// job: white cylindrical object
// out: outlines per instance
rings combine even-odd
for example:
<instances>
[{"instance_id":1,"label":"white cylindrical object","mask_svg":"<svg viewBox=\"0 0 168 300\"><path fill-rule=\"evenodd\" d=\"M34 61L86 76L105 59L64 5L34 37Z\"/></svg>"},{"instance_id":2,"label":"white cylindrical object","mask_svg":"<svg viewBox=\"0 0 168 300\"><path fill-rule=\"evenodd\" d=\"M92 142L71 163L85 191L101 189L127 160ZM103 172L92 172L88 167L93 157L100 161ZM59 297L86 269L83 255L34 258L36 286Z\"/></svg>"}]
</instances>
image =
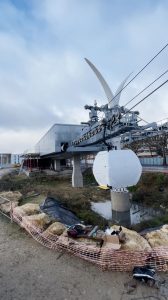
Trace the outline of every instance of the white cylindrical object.
<instances>
[{"instance_id":1,"label":"white cylindrical object","mask_svg":"<svg viewBox=\"0 0 168 300\"><path fill-rule=\"evenodd\" d=\"M93 173L97 182L101 185L110 186L113 188L122 188L135 185L139 181L142 171L142 167L138 158L135 153L131 150L112 150L110 151L102 151L97 154L93 166Z\"/></svg>"},{"instance_id":2,"label":"white cylindrical object","mask_svg":"<svg viewBox=\"0 0 168 300\"><path fill-rule=\"evenodd\" d=\"M117 192L111 191L111 196L112 210L122 212L129 211L131 207L130 197L129 196L129 192Z\"/></svg>"}]
</instances>

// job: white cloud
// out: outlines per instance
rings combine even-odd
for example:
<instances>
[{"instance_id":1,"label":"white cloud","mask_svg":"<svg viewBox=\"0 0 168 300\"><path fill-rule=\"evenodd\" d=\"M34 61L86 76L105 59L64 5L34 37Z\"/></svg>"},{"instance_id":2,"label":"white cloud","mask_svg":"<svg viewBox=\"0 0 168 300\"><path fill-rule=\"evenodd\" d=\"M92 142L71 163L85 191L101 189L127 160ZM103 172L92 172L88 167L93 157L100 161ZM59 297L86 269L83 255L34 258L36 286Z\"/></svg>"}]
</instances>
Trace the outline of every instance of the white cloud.
<instances>
[{"instance_id":1,"label":"white cloud","mask_svg":"<svg viewBox=\"0 0 168 300\"><path fill-rule=\"evenodd\" d=\"M0 152L3 153L11 153L11 149L12 149L12 153L21 153L25 150L28 150L34 148L31 146L34 146L38 141L40 136L44 135L48 128L43 128L43 130L35 130L37 131L31 130L18 130L20 131L12 130L13 129L2 131L1 129L0 134L1 145L0 147L1 151Z\"/></svg>"},{"instance_id":2,"label":"white cloud","mask_svg":"<svg viewBox=\"0 0 168 300\"><path fill-rule=\"evenodd\" d=\"M94 99L98 99L98 103L102 104L106 102L105 96L96 78L82 58L87 57L100 69L114 91L127 74L140 68L161 48L166 41L168 23L167 16L167 2L161 1L146 5L146 1L142 1L137 10L134 3L131 8L126 6L131 0L124 4L120 1L120 8L116 2L64 0L30 0L30 8L22 9L13 5L11 1L3 1L0 5L0 90L1 94L0 103L0 127L1 131L0 140L0 151L14 152L17 147L19 153L26 148L24 136L24 131L32 147L40 138L43 131L54 123L79 123L87 120L87 112L82 108L86 104L92 104ZM150 68L124 91L121 100L123 105L140 90L165 70L168 52L165 51ZM167 95L167 86L137 108L148 121L161 119L168 116ZM14 139L15 143L10 142Z\"/></svg>"}]
</instances>

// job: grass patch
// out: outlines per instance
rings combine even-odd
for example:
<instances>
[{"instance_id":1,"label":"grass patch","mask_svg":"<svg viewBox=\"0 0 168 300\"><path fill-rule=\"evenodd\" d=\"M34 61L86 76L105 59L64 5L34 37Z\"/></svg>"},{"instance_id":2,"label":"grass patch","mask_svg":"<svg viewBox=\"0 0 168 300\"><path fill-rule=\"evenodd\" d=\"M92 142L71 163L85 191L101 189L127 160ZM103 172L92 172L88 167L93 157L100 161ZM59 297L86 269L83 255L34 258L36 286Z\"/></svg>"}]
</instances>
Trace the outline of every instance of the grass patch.
<instances>
[{"instance_id":1,"label":"grass patch","mask_svg":"<svg viewBox=\"0 0 168 300\"><path fill-rule=\"evenodd\" d=\"M139 232L147 228L155 227L160 226L166 224L168 224L168 214L158 217L154 218L150 220L143 221L140 223L132 226L132 229L137 230L135 231Z\"/></svg>"},{"instance_id":2,"label":"grass patch","mask_svg":"<svg viewBox=\"0 0 168 300\"><path fill-rule=\"evenodd\" d=\"M97 225L102 228L107 225L107 221L98 214L91 210L91 202L102 202L110 199L110 191L102 190L95 186L91 170L87 170L84 173L85 180L89 183L82 188L72 188L70 179L60 178L56 176L47 175L43 174L37 177L28 177L24 175L6 175L0 182L0 191L18 190L23 194L23 198L21 204L24 204L28 202L37 203L41 204L47 196L54 197L62 202L64 206L65 206L76 214L81 220L85 221L86 224ZM155 208L160 208L160 205L166 209L168 209L168 175L156 173L150 173L142 175L141 179L137 185L128 189L132 194L132 201L145 206L149 206ZM161 217L153 218L152 220L144 221L139 224L132 226L139 231L145 228L157 226L168 223L168 214ZM27 197L27 193L32 192L41 194L37 197ZM163 187L162 191L158 191L161 185Z\"/></svg>"},{"instance_id":3,"label":"grass patch","mask_svg":"<svg viewBox=\"0 0 168 300\"><path fill-rule=\"evenodd\" d=\"M78 217L82 220L84 220L85 224L95 225L99 225L99 228L102 229L106 229L104 228L108 225L108 221L102 217L98 214L90 210L82 210L78 212Z\"/></svg>"},{"instance_id":4,"label":"grass patch","mask_svg":"<svg viewBox=\"0 0 168 300\"><path fill-rule=\"evenodd\" d=\"M89 185L96 186L98 185L94 177L92 170L92 168L90 168L86 169L83 173L83 177L84 185L87 186Z\"/></svg>"},{"instance_id":5,"label":"grass patch","mask_svg":"<svg viewBox=\"0 0 168 300\"><path fill-rule=\"evenodd\" d=\"M143 173L139 182L136 186L131 188L130 190L132 193L132 201L135 202L148 206L159 208L160 206L161 205L168 208L168 176L167 174L155 173L145 173L144 175Z\"/></svg>"},{"instance_id":6,"label":"grass patch","mask_svg":"<svg viewBox=\"0 0 168 300\"><path fill-rule=\"evenodd\" d=\"M79 219L84 221L86 225L87 224L95 225L99 225L100 228L104 228L107 223L105 219L91 210L91 201L101 201L105 200L109 197L110 199L110 194L109 192L98 189L97 186L86 186L82 188L72 188L70 179L60 178L57 176L52 176L43 174L37 177L28 177L24 175L19 176L15 175L9 176L4 177L0 182L0 191L19 190L23 195L20 205L27 203L37 203L39 204L43 202L47 196L53 197L61 201L63 205L76 214ZM40 193L39 197L27 197L29 192ZM85 173L86 178L91 178L90 172Z\"/></svg>"}]
</instances>

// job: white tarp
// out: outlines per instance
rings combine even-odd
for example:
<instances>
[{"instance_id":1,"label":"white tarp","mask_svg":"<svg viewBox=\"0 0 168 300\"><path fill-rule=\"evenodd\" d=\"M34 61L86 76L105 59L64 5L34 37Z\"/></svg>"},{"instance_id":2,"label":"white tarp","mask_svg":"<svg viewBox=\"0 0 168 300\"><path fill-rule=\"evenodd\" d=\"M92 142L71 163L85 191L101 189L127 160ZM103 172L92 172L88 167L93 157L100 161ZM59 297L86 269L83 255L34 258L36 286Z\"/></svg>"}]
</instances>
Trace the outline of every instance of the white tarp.
<instances>
[{"instance_id":1,"label":"white tarp","mask_svg":"<svg viewBox=\"0 0 168 300\"><path fill-rule=\"evenodd\" d=\"M135 153L131 150L112 150L110 151L102 151L97 154L94 161L93 168L93 173L97 182L100 184L98 185L112 186L112 188L122 188L135 185L139 181L142 171L142 167L138 158Z\"/></svg>"}]
</instances>

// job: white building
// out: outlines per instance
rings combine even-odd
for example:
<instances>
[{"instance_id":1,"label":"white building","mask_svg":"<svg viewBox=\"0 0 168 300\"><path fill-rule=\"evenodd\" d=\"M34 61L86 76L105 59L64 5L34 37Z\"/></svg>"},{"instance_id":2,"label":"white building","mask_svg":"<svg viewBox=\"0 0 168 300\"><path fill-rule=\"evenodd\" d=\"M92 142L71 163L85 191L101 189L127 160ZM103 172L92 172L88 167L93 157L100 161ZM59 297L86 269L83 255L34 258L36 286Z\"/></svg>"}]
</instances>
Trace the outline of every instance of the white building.
<instances>
[{"instance_id":1,"label":"white building","mask_svg":"<svg viewBox=\"0 0 168 300\"><path fill-rule=\"evenodd\" d=\"M6 168L11 167L17 165L21 163L22 159L19 154L4 153L0 153L0 168Z\"/></svg>"}]
</instances>

